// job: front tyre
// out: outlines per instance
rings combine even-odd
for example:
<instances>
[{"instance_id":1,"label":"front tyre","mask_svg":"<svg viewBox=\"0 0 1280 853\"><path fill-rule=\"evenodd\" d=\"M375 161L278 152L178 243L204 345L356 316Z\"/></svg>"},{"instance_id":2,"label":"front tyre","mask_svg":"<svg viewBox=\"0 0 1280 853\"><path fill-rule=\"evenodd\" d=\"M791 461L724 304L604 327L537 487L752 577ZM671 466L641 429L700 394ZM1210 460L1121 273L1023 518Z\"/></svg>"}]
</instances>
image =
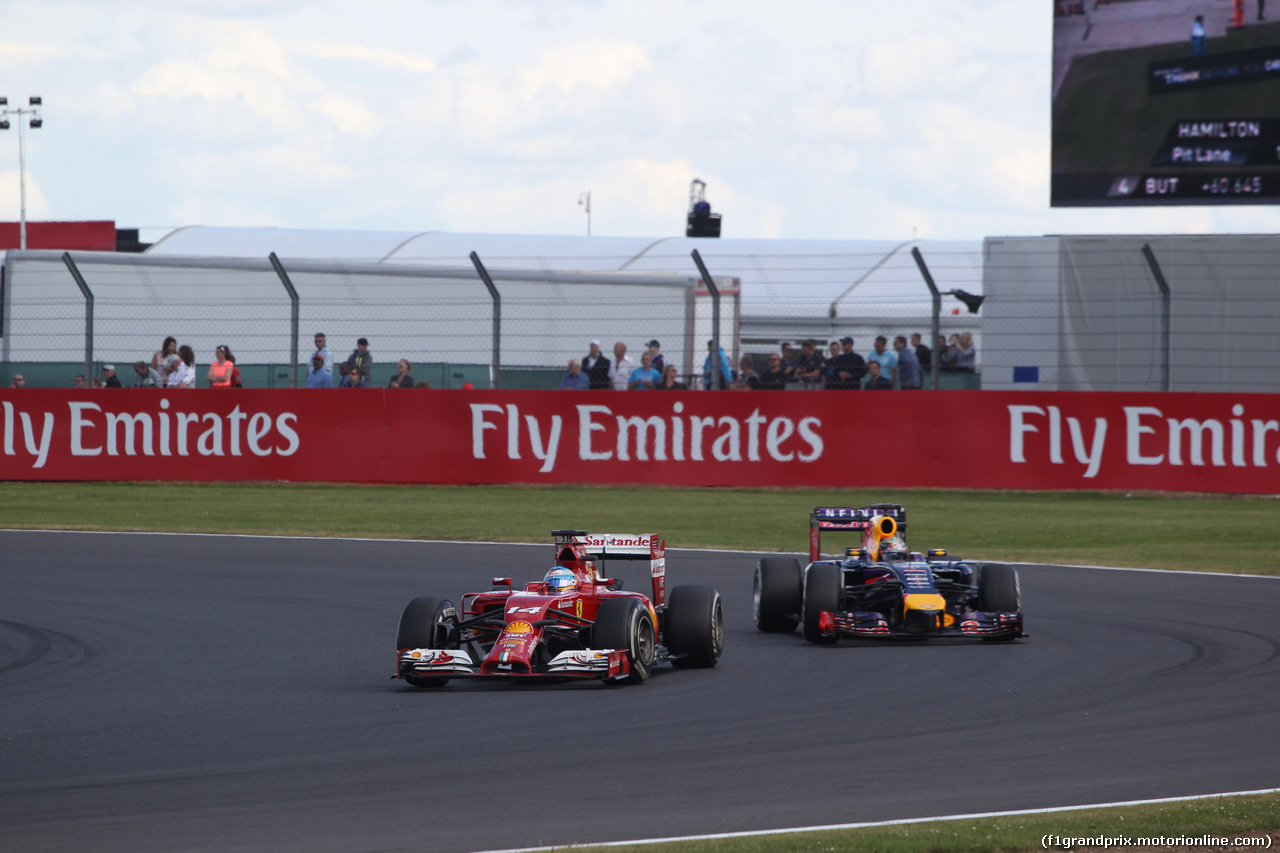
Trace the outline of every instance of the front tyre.
<instances>
[{"instance_id":1,"label":"front tyre","mask_svg":"<svg viewBox=\"0 0 1280 853\"><path fill-rule=\"evenodd\" d=\"M801 610L802 586L802 573L797 559L788 557L765 557L758 561L753 584L754 619L758 630L771 633L792 633L799 623L795 617Z\"/></svg>"},{"instance_id":2,"label":"front tyre","mask_svg":"<svg viewBox=\"0 0 1280 853\"><path fill-rule=\"evenodd\" d=\"M710 586L684 585L673 588L669 593L665 619L666 635L664 639L669 652L678 656L671 661L674 668L710 668L717 664L722 652L724 636L724 622L721 598L717 590Z\"/></svg>"},{"instance_id":3,"label":"front tyre","mask_svg":"<svg viewBox=\"0 0 1280 853\"><path fill-rule=\"evenodd\" d=\"M410 602L403 612L397 631L397 649L458 649L457 610L449 600L433 597L419 597ZM449 677L405 675L404 680L414 687L443 687L449 681Z\"/></svg>"},{"instance_id":4,"label":"front tyre","mask_svg":"<svg viewBox=\"0 0 1280 853\"><path fill-rule=\"evenodd\" d=\"M839 634L824 635L820 630L819 621L822 612L837 612L842 609L843 591L843 572L839 566L827 564L814 564L805 569L804 578L802 609L803 633L806 640L816 644L836 644Z\"/></svg>"},{"instance_id":5,"label":"front tyre","mask_svg":"<svg viewBox=\"0 0 1280 853\"><path fill-rule=\"evenodd\" d=\"M656 630L648 607L641 599L630 597L621 597L605 600L598 609L592 631L592 646L597 649L623 649L627 651L630 673L624 680L627 684L639 684L646 680L652 670L656 657Z\"/></svg>"},{"instance_id":6,"label":"front tyre","mask_svg":"<svg viewBox=\"0 0 1280 853\"><path fill-rule=\"evenodd\" d=\"M985 612L1012 612L1021 613L1020 586L1016 570L1011 566L1004 564L988 563L980 568L978 583L978 609ZM1008 634L1003 636L983 638L993 642L1014 640L1018 634Z\"/></svg>"}]
</instances>

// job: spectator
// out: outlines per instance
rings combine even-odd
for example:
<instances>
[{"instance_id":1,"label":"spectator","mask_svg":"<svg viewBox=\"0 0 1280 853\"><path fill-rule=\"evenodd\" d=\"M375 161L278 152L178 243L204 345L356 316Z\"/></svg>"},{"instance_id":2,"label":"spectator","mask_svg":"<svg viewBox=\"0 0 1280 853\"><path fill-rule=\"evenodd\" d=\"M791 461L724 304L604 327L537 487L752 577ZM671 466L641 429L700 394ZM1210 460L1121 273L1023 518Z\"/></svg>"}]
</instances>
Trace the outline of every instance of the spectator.
<instances>
[{"instance_id":1,"label":"spectator","mask_svg":"<svg viewBox=\"0 0 1280 853\"><path fill-rule=\"evenodd\" d=\"M181 345L178 349L178 360L168 380L169 387L195 388L196 384L195 353L190 345Z\"/></svg>"},{"instance_id":2,"label":"spectator","mask_svg":"<svg viewBox=\"0 0 1280 853\"><path fill-rule=\"evenodd\" d=\"M589 390L590 386L590 379L587 374L583 373L581 367L581 362L576 359L570 359L568 363L568 373L563 377L558 390Z\"/></svg>"},{"instance_id":3,"label":"spectator","mask_svg":"<svg viewBox=\"0 0 1280 853\"><path fill-rule=\"evenodd\" d=\"M659 383L655 390L687 390L687 385L679 381L679 371L677 365L671 364L666 366L661 383Z\"/></svg>"},{"instance_id":4,"label":"spectator","mask_svg":"<svg viewBox=\"0 0 1280 853\"><path fill-rule=\"evenodd\" d=\"M665 359L663 355L660 351L660 344L658 340L654 339L648 342L646 346L651 357L651 366L661 375L665 373Z\"/></svg>"},{"instance_id":5,"label":"spectator","mask_svg":"<svg viewBox=\"0 0 1280 853\"><path fill-rule=\"evenodd\" d=\"M841 353L841 345L839 341L833 340L829 344L829 349L828 354L826 357L826 362L828 366L834 359L838 358Z\"/></svg>"},{"instance_id":6,"label":"spectator","mask_svg":"<svg viewBox=\"0 0 1280 853\"><path fill-rule=\"evenodd\" d=\"M306 377L306 388L332 388L332 375L331 370L325 363L323 355L317 352L312 358L312 366Z\"/></svg>"},{"instance_id":7,"label":"spectator","mask_svg":"<svg viewBox=\"0 0 1280 853\"><path fill-rule=\"evenodd\" d=\"M847 336L840 340L841 354L834 359L828 362L828 380L825 387L832 390L857 390L861 388L861 382L867 371L866 364L862 357L854 351L854 340Z\"/></svg>"},{"instance_id":8,"label":"spectator","mask_svg":"<svg viewBox=\"0 0 1280 853\"><path fill-rule=\"evenodd\" d=\"M122 388L121 380L116 376L115 367L111 364L104 364L102 369L104 377L103 382L103 387L108 388Z\"/></svg>"},{"instance_id":9,"label":"spectator","mask_svg":"<svg viewBox=\"0 0 1280 853\"><path fill-rule=\"evenodd\" d=\"M894 347L898 362L898 374L901 389L906 390L921 389L923 382L923 376L920 366L912 349L907 347L907 342L905 336L899 335L894 338Z\"/></svg>"},{"instance_id":10,"label":"spectator","mask_svg":"<svg viewBox=\"0 0 1280 853\"><path fill-rule=\"evenodd\" d=\"M641 355L641 365L630 373L627 386L629 390L653 390L661 381L661 373L652 367L652 358L650 352L646 351Z\"/></svg>"},{"instance_id":11,"label":"spectator","mask_svg":"<svg viewBox=\"0 0 1280 853\"><path fill-rule=\"evenodd\" d=\"M105 387L103 380L99 377L92 377L92 387L95 389L101 389Z\"/></svg>"},{"instance_id":12,"label":"spectator","mask_svg":"<svg viewBox=\"0 0 1280 853\"><path fill-rule=\"evenodd\" d=\"M805 389L820 389L825 368L825 363L821 353L816 351L816 342L810 338L802 344L801 352L796 359L795 378L803 383Z\"/></svg>"},{"instance_id":13,"label":"spectator","mask_svg":"<svg viewBox=\"0 0 1280 853\"><path fill-rule=\"evenodd\" d=\"M953 348L957 341L957 336L952 335L949 343L943 336L938 336L936 353L939 361L939 370L942 372L954 372L954 353Z\"/></svg>"},{"instance_id":14,"label":"spectator","mask_svg":"<svg viewBox=\"0 0 1280 853\"><path fill-rule=\"evenodd\" d=\"M880 375L890 382L890 388L897 384L898 362L896 354L886 350L887 338L882 335L876 337L873 351L867 357L868 368L872 361L880 363Z\"/></svg>"},{"instance_id":15,"label":"spectator","mask_svg":"<svg viewBox=\"0 0 1280 853\"><path fill-rule=\"evenodd\" d=\"M1191 50L1193 56L1200 56L1204 54L1206 39L1206 31L1203 15L1196 15L1191 28Z\"/></svg>"},{"instance_id":16,"label":"spectator","mask_svg":"<svg viewBox=\"0 0 1280 853\"><path fill-rule=\"evenodd\" d=\"M396 376L395 374L389 382L388 388L413 388L416 382L411 374L411 363L406 359L401 358L398 363Z\"/></svg>"},{"instance_id":17,"label":"spectator","mask_svg":"<svg viewBox=\"0 0 1280 853\"><path fill-rule=\"evenodd\" d=\"M920 333L913 333L911 336L911 344L914 349L917 358L922 374L931 370L931 359L932 353L929 347L923 344Z\"/></svg>"},{"instance_id":18,"label":"spectator","mask_svg":"<svg viewBox=\"0 0 1280 853\"><path fill-rule=\"evenodd\" d=\"M712 355L715 345L715 340L708 340L707 345L708 353L703 366L703 376L704 390L725 390L732 381L732 368L722 346L718 350L718 358ZM713 377L713 365L716 373Z\"/></svg>"},{"instance_id":19,"label":"spectator","mask_svg":"<svg viewBox=\"0 0 1280 853\"><path fill-rule=\"evenodd\" d=\"M753 358L749 355L743 354L740 359L738 376L734 379L732 386L733 390L743 390L754 391L760 389L760 376L755 372Z\"/></svg>"},{"instance_id":20,"label":"spectator","mask_svg":"<svg viewBox=\"0 0 1280 853\"><path fill-rule=\"evenodd\" d=\"M25 377L21 374L15 374L11 382L10 388L18 389L19 388L25 388Z\"/></svg>"},{"instance_id":21,"label":"spectator","mask_svg":"<svg viewBox=\"0 0 1280 853\"><path fill-rule=\"evenodd\" d=\"M339 385L340 388L369 388L368 384L366 383L358 365L348 365L346 374Z\"/></svg>"},{"instance_id":22,"label":"spectator","mask_svg":"<svg viewBox=\"0 0 1280 853\"><path fill-rule=\"evenodd\" d=\"M782 360L780 354L770 354L768 358L768 369L760 378L756 390L785 390L786 382L786 376L782 364Z\"/></svg>"},{"instance_id":23,"label":"spectator","mask_svg":"<svg viewBox=\"0 0 1280 853\"><path fill-rule=\"evenodd\" d=\"M169 355L176 355L178 346L176 338L170 336L163 339L161 350L153 354L150 365L153 369L162 370L164 364Z\"/></svg>"},{"instance_id":24,"label":"spectator","mask_svg":"<svg viewBox=\"0 0 1280 853\"><path fill-rule=\"evenodd\" d=\"M799 381L796 375L798 355L793 348L791 343L787 342L780 343L781 355L781 368L787 382Z\"/></svg>"},{"instance_id":25,"label":"spectator","mask_svg":"<svg viewBox=\"0 0 1280 853\"><path fill-rule=\"evenodd\" d=\"M231 387L235 388L239 388L243 387L242 378L237 366L236 365L236 359L233 353L224 344L223 348L226 354L226 358L232 364L231 373Z\"/></svg>"},{"instance_id":26,"label":"spectator","mask_svg":"<svg viewBox=\"0 0 1280 853\"><path fill-rule=\"evenodd\" d=\"M317 355L322 357L325 368L332 373L333 363L333 356L326 344L326 336L322 333L316 333L314 337L314 341L316 348L313 358Z\"/></svg>"},{"instance_id":27,"label":"spectator","mask_svg":"<svg viewBox=\"0 0 1280 853\"><path fill-rule=\"evenodd\" d=\"M368 349L368 342L366 338L362 337L357 340L356 348L345 362L343 373L349 375L351 368L356 368L359 372L364 383L361 387L368 387L373 361Z\"/></svg>"},{"instance_id":28,"label":"spectator","mask_svg":"<svg viewBox=\"0 0 1280 853\"><path fill-rule=\"evenodd\" d=\"M609 359L603 356L600 350L600 341L592 339L588 356L582 362L582 367L588 377L590 390L605 390L612 388L610 379L611 371L611 363Z\"/></svg>"},{"instance_id":29,"label":"spectator","mask_svg":"<svg viewBox=\"0 0 1280 853\"><path fill-rule=\"evenodd\" d=\"M232 371L234 366L232 362L227 359L228 350L224 345L220 345L215 348L215 359L208 369L207 376L210 388L230 388Z\"/></svg>"},{"instance_id":30,"label":"spectator","mask_svg":"<svg viewBox=\"0 0 1280 853\"><path fill-rule=\"evenodd\" d=\"M88 387L84 375L77 375L74 380L74 387L77 389L84 389Z\"/></svg>"},{"instance_id":31,"label":"spectator","mask_svg":"<svg viewBox=\"0 0 1280 853\"><path fill-rule=\"evenodd\" d=\"M971 334L967 332L958 336L954 359L954 368L956 372L974 373L976 369L976 353Z\"/></svg>"},{"instance_id":32,"label":"spectator","mask_svg":"<svg viewBox=\"0 0 1280 853\"><path fill-rule=\"evenodd\" d=\"M150 367L146 361L138 360L134 366L135 373L134 388L165 387L165 378L160 370Z\"/></svg>"},{"instance_id":33,"label":"spectator","mask_svg":"<svg viewBox=\"0 0 1280 853\"><path fill-rule=\"evenodd\" d=\"M617 342L614 346L614 361L609 373L611 385L614 390L626 390L628 385L631 374L635 369L637 365L626 356L627 347L623 342Z\"/></svg>"},{"instance_id":34,"label":"spectator","mask_svg":"<svg viewBox=\"0 0 1280 853\"><path fill-rule=\"evenodd\" d=\"M866 390L891 390L893 387L892 382L881 374L881 362L868 359L867 365L868 371L868 377L863 388Z\"/></svg>"}]
</instances>

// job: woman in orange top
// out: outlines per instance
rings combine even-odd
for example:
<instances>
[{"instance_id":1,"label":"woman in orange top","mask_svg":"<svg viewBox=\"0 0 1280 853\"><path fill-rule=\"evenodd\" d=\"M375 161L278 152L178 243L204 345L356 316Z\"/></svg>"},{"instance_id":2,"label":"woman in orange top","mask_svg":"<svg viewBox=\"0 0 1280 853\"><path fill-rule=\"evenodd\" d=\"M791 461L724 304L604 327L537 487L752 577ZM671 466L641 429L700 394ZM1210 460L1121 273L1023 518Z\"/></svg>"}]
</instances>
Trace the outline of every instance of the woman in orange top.
<instances>
[{"instance_id":1,"label":"woman in orange top","mask_svg":"<svg viewBox=\"0 0 1280 853\"><path fill-rule=\"evenodd\" d=\"M208 377L211 388L231 388L231 380L234 364L226 358L228 353L226 346L217 346L215 352L216 359L211 365L208 371Z\"/></svg>"}]
</instances>

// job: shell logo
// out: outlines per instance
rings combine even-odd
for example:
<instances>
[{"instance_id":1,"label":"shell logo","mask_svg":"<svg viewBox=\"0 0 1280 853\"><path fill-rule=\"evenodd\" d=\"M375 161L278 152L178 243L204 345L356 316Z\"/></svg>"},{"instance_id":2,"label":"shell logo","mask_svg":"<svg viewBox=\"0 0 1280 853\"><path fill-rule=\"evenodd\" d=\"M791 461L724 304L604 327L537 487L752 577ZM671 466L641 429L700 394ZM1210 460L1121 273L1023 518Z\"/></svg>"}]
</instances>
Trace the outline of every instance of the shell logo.
<instances>
[{"instance_id":1,"label":"shell logo","mask_svg":"<svg viewBox=\"0 0 1280 853\"><path fill-rule=\"evenodd\" d=\"M505 634L514 634L519 635L532 633L533 629L531 624L525 621L516 621L507 625L505 629Z\"/></svg>"}]
</instances>

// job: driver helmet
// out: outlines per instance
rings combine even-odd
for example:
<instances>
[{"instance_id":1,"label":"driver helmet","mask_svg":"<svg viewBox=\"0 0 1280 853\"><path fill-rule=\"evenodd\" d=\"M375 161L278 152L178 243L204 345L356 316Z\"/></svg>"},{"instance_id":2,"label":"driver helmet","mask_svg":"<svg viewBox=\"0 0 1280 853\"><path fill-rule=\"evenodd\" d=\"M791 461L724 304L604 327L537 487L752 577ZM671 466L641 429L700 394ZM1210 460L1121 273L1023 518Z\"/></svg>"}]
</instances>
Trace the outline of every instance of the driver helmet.
<instances>
[{"instance_id":1,"label":"driver helmet","mask_svg":"<svg viewBox=\"0 0 1280 853\"><path fill-rule=\"evenodd\" d=\"M550 594L559 594L571 592L577 589L579 585L578 579L574 572L566 568L560 567L554 567L545 576L544 580Z\"/></svg>"},{"instance_id":2,"label":"driver helmet","mask_svg":"<svg viewBox=\"0 0 1280 853\"><path fill-rule=\"evenodd\" d=\"M896 534L885 538L880 541L878 549L878 560L882 562L910 560L910 553L904 540Z\"/></svg>"}]
</instances>

